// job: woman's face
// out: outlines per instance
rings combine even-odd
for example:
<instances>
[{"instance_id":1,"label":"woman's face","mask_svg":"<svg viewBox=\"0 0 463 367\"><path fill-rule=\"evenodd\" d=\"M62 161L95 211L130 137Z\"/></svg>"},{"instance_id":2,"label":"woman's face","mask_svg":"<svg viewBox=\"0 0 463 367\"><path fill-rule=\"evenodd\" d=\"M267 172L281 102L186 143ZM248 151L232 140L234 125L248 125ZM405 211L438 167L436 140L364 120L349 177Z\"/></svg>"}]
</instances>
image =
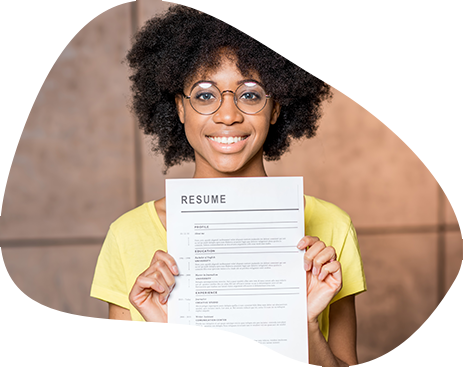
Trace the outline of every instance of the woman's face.
<instances>
[{"instance_id":1,"label":"woman's face","mask_svg":"<svg viewBox=\"0 0 463 367\"><path fill-rule=\"evenodd\" d=\"M187 139L194 150L196 167L194 177L254 176L265 176L265 171L263 165L263 145L266 139L270 125L275 123L279 114L279 106L270 99L261 111L253 115L245 114L235 106L233 93L224 93L221 107L214 113L210 115L203 115L195 111L188 100L181 96L177 96L176 101L179 117L184 126ZM219 68L206 74L186 85L184 89L185 95L189 95L192 86L199 80L205 80L215 85L222 92L226 90L235 91L242 81L252 79L260 83L260 78L256 75L244 77L237 68L235 62L224 57Z\"/></svg>"}]
</instances>

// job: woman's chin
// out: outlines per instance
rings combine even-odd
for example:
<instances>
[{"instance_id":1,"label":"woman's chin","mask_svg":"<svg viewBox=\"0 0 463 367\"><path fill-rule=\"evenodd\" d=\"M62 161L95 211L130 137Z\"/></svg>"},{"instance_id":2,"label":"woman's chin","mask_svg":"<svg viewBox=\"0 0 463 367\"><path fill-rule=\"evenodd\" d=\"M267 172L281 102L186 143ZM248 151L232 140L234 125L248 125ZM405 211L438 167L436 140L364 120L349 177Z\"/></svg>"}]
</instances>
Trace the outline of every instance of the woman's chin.
<instances>
[{"instance_id":1,"label":"woman's chin","mask_svg":"<svg viewBox=\"0 0 463 367\"><path fill-rule=\"evenodd\" d=\"M210 177L243 176L260 176L265 175L262 156L255 155L252 159L247 159L241 155L235 154L230 154L228 155L224 155L216 156L218 155L204 157L200 156L196 156L196 172L195 176Z\"/></svg>"},{"instance_id":2,"label":"woman's chin","mask_svg":"<svg viewBox=\"0 0 463 367\"><path fill-rule=\"evenodd\" d=\"M218 165L214 167L213 168L219 173L223 175L229 176L238 175L241 170L242 172L243 168L243 167L239 165L233 165L228 164L224 165Z\"/></svg>"},{"instance_id":3,"label":"woman's chin","mask_svg":"<svg viewBox=\"0 0 463 367\"><path fill-rule=\"evenodd\" d=\"M247 176L252 177L266 175L262 165L261 169L255 165L248 164L236 163L227 162L227 164L217 164L212 168L221 176Z\"/></svg>"}]
</instances>

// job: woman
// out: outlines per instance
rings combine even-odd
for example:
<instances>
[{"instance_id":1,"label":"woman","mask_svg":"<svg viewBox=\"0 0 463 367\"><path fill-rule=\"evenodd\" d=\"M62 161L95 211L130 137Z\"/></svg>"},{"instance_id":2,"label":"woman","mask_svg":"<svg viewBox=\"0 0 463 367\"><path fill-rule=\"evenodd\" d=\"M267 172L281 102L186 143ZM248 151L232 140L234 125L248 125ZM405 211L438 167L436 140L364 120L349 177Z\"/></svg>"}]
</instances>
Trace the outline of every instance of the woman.
<instances>
[{"instance_id":1,"label":"woman","mask_svg":"<svg viewBox=\"0 0 463 367\"><path fill-rule=\"evenodd\" d=\"M195 161L194 178L233 177L266 177L263 159L276 160L289 148L291 140L314 135L321 112L321 103L330 97L329 86L241 32L205 14L180 6L173 6L165 15L151 19L137 35L127 59L132 70L133 109L145 133L153 137L153 150L163 154L166 169L186 161ZM310 363L326 366L345 366L357 363L356 342L355 294L366 290L365 281L355 231L347 214L332 204L307 196L305 200L306 236L296 246L301 250L305 249L304 266L307 273L307 289ZM112 224L99 257L91 294L109 303L109 318L167 322L167 302L178 272L175 261L167 252L165 198L144 204L124 215Z\"/></svg>"}]
</instances>

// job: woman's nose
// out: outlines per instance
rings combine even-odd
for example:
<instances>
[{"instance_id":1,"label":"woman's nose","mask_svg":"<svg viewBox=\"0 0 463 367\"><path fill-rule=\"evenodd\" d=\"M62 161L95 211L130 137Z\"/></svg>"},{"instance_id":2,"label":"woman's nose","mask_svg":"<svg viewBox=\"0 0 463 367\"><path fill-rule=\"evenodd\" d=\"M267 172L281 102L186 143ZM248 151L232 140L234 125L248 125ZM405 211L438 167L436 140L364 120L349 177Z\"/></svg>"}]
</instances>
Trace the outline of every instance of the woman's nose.
<instances>
[{"instance_id":1,"label":"woman's nose","mask_svg":"<svg viewBox=\"0 0 463 367\"><path fill-rule=\"evenodd\" d=\"M244 118L243 114L237 107L234 101L234 93L231 91L224 91L222 94L222 103L220 107L216 112L213 117L214 122L218 123L222 123L227 125L231 125L235 123L239 123L243 122Z\"/></svg>"}]
</instances>

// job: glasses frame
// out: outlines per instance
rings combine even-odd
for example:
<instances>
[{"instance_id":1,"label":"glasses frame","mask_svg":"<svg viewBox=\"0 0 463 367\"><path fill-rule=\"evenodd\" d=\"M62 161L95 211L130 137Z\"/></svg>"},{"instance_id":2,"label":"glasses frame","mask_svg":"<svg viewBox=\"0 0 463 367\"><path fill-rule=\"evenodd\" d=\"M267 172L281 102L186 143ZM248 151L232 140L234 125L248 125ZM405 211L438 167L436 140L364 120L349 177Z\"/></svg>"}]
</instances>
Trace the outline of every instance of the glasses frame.
<instances>
[{"instance_id":1,"label":"glasses frame","mask_svg":"<svg viewBox=\"0 0 463 367\"><path fill-rule=\"evenodd\" d=\"M201 80L192 85L190 91L190 95L186 95L182 92L184 98L189 100L191 106L198 114L205 115L211 115L215 113L219 110L222 105L223 101L223 93L232 93L235 106L243 113L249 115L254 115L262 111L266 107L268 99L272 98L271 94L268 94L262 84L254 80L246 80L236 87L235 91L229 90L220 91L220 90L215 84L210 81L206 80ZM196 86L201 83L211 83L219 91L220 95L220 99L218 107L213 112L207 113L199 112L193 105L191 100L191 96L192 92ZM236 93L238 89L248 82L252 82L258 84L263 90L265 94L265 102L261 109L255 112L251 113L242 110L238 105L238 101L236 97Z\"/></svg>"}]
</instances>

